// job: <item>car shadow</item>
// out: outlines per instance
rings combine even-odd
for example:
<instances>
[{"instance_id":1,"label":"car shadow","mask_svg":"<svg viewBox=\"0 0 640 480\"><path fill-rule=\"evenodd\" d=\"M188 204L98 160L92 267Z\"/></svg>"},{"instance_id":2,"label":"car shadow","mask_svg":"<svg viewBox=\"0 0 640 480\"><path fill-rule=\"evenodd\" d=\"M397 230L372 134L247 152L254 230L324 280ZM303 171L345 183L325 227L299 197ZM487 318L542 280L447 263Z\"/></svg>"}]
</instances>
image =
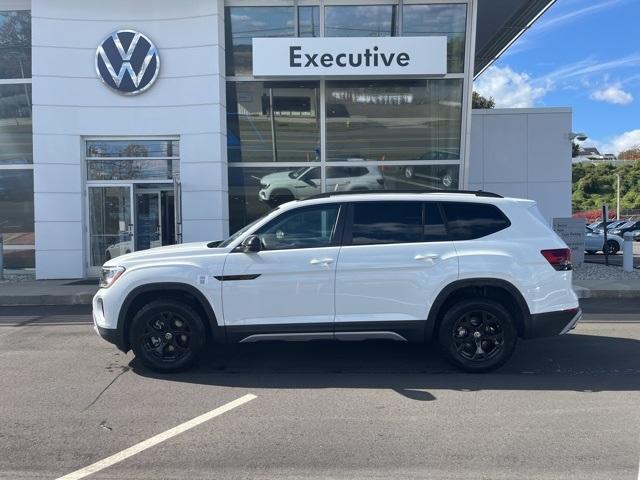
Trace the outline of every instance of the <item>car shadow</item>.
<instances>
[{"instance_id":1,"label":"car shadow","mask_svg":"<svg viewBox=\"0 0 640 480\"><path fill-rule=\"evenodd\" d=\"M156 374L134 360L130 363L133 371L141 376L171 381L206 385L258 389L311 389L336 388L391 389L411 400L422 401L435 401L437 390L475 391L490 390L536 390L588 392L640 390L640 341L632 339L591 335L571 334L563 336L520 342L511 360L503 367L493 372L484 374L467 374L451 366L442 359L433 345L386 341L370 341L349 343L325 341L303 343L269 342L233 346L223 355L210 355L191 371L173 374Z\"/></svg>"}]
</instances>

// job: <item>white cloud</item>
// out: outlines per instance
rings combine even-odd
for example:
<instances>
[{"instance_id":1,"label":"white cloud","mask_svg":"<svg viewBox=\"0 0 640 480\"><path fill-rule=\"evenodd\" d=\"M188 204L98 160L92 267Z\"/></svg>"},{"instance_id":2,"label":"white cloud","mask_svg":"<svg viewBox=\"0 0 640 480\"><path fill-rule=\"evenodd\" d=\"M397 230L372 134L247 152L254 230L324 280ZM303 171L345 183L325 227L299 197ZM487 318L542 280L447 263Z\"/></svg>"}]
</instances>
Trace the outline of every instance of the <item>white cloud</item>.
<instances>
[{"instance_id":1,"label":"white cloud","mask_svg":"<svg viewBox=\"0 0 640 480\"><path fill-rule=\"evenodd\" d=\"M546 82L540 82L533 80L530 76L525 73L520 73L516 72L507 66L503 67L492 66L484 72L474 84L474 88L478 93L487 98L491 97L495 100L497 108L525 108L534 106L537 100L543 97L548 91L550 87L550 83Z\"/></svg>"},{"instance_id":2,"label":"white cloud","mask_svg":"<svg viewBox=\"0 0 640 480\"><path fill-rule=\"evenodd\" d=\"M608 141L602 142L595 140L593 142L601 153L611 153L618 154L623 151L632 148L640 146L640 129L635 129L610 138Z\"/></svg>"},{"instance_id":3,"label":"white cloud","mask_svg":"<svg viewBox=\"0 0 640 480\"><path fill-rule=\"evenodd\" d=\"M631 94L623 90L620 84L616 84L605 88L594 91L590 97L595 100L620 105L626 105L633 102L634 98Z\"/></svg>"}]
</instances>

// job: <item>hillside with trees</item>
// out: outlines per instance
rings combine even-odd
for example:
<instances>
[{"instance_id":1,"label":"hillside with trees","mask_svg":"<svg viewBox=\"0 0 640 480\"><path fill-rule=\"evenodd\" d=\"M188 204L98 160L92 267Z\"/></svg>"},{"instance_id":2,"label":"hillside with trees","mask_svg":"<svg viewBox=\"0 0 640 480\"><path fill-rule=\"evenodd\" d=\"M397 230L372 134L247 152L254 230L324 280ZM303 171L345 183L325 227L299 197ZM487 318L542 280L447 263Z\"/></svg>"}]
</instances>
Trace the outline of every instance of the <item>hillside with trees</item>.
<instances>
[{"instance_id":1,"label":"hillside with trees","mask_svg":"<svg viewBox=\"0 0 640 480\"><path fill-rule=\"evenodd\" d=\"M620 188L621 210L640 210L640 161L632 161L625 165L616 166L606 163L601 164L583 163L574 164L572 175L573 184L572 191L573 212L592 210L601 208L603 204L608 204L611 210L616 207L616 174L620 174Z\"/></svg>"}]
</instances>

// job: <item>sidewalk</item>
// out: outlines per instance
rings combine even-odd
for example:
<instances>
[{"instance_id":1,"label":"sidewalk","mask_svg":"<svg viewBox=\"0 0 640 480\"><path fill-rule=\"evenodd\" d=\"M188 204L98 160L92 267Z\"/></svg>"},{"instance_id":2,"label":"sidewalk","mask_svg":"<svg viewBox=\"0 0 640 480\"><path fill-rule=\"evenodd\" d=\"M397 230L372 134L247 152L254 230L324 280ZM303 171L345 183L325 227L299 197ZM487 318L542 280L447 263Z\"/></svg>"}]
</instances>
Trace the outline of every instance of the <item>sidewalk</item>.
<instances>
[{"instance_id":1,"label":"sidewalk","mask_svg":"<svg viewBox=\"0 0 640 480\"><path fill-rule=\"evenodd\" d=\"M93 296L98 289L97 280L90 281L84 280L29 280L14 282L0 282L0 306L41 305L90 305Z\"/></svg>"},{"instance_id":2,"label":"sidewalk","mask_svg":"<svg viewBox=\"0 0 640 480\"><path fill-rule=\"evenodd\" d=\"M32 280L19 282L0 282L0 306L41 305L90 305L92 297L98 289L97 281L75 280ZM574 288L579 298L640 298L640 279L611 279L607 280L574 280Z\"/></svg>"}]
</instances>

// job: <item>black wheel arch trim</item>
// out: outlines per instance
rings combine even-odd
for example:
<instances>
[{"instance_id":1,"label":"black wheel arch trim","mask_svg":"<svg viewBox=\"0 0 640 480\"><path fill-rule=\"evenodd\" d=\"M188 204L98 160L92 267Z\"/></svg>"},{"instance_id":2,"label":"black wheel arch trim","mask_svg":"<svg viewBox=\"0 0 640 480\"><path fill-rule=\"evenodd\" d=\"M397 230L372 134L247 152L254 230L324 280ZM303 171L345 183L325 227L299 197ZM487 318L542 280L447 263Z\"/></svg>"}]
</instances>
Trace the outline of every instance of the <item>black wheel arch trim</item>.
<instances>
[{"instance_id":1,"label":"black wheel arch trim","mask_svg":"<svg viewBox=\"0 0 640 480\"><path fill-rule=\"evenodd\" d=\"M133 303L140 295L151 292L174 291L179 291L190 295L194 297L205 312L207 321L214 341L225 340L224 328L219 325L211 304L202 292L195 287L186 283L172 282L161 282L142 285L133 289L126 297L120 308L117 324L117 331L116 346L125 353L131 348L126 334L127 330L126 319L129 309Z\"/></svg>"},{"instance_id":2,"label":"black wheel arch trim","mask_svg":"<svg viewBox=\"0 0 640 480\"><path fill-rule=\"evenodd\" d=\"M526 337L531 328L531 314L528 306L524 298L516 286L506 280L491 278L474 278L454 281L443 288L436 297L429 311L425 328L425 341L432 341L436 332L437 322L441 315L440 310L450 296L458 290L470 287L492 287L501 288L508 292L512 297L521 311L522 317L522 324L517 327L522 326L522 332L518 329L520 335Z\"/></svg>"}]
</instances>

